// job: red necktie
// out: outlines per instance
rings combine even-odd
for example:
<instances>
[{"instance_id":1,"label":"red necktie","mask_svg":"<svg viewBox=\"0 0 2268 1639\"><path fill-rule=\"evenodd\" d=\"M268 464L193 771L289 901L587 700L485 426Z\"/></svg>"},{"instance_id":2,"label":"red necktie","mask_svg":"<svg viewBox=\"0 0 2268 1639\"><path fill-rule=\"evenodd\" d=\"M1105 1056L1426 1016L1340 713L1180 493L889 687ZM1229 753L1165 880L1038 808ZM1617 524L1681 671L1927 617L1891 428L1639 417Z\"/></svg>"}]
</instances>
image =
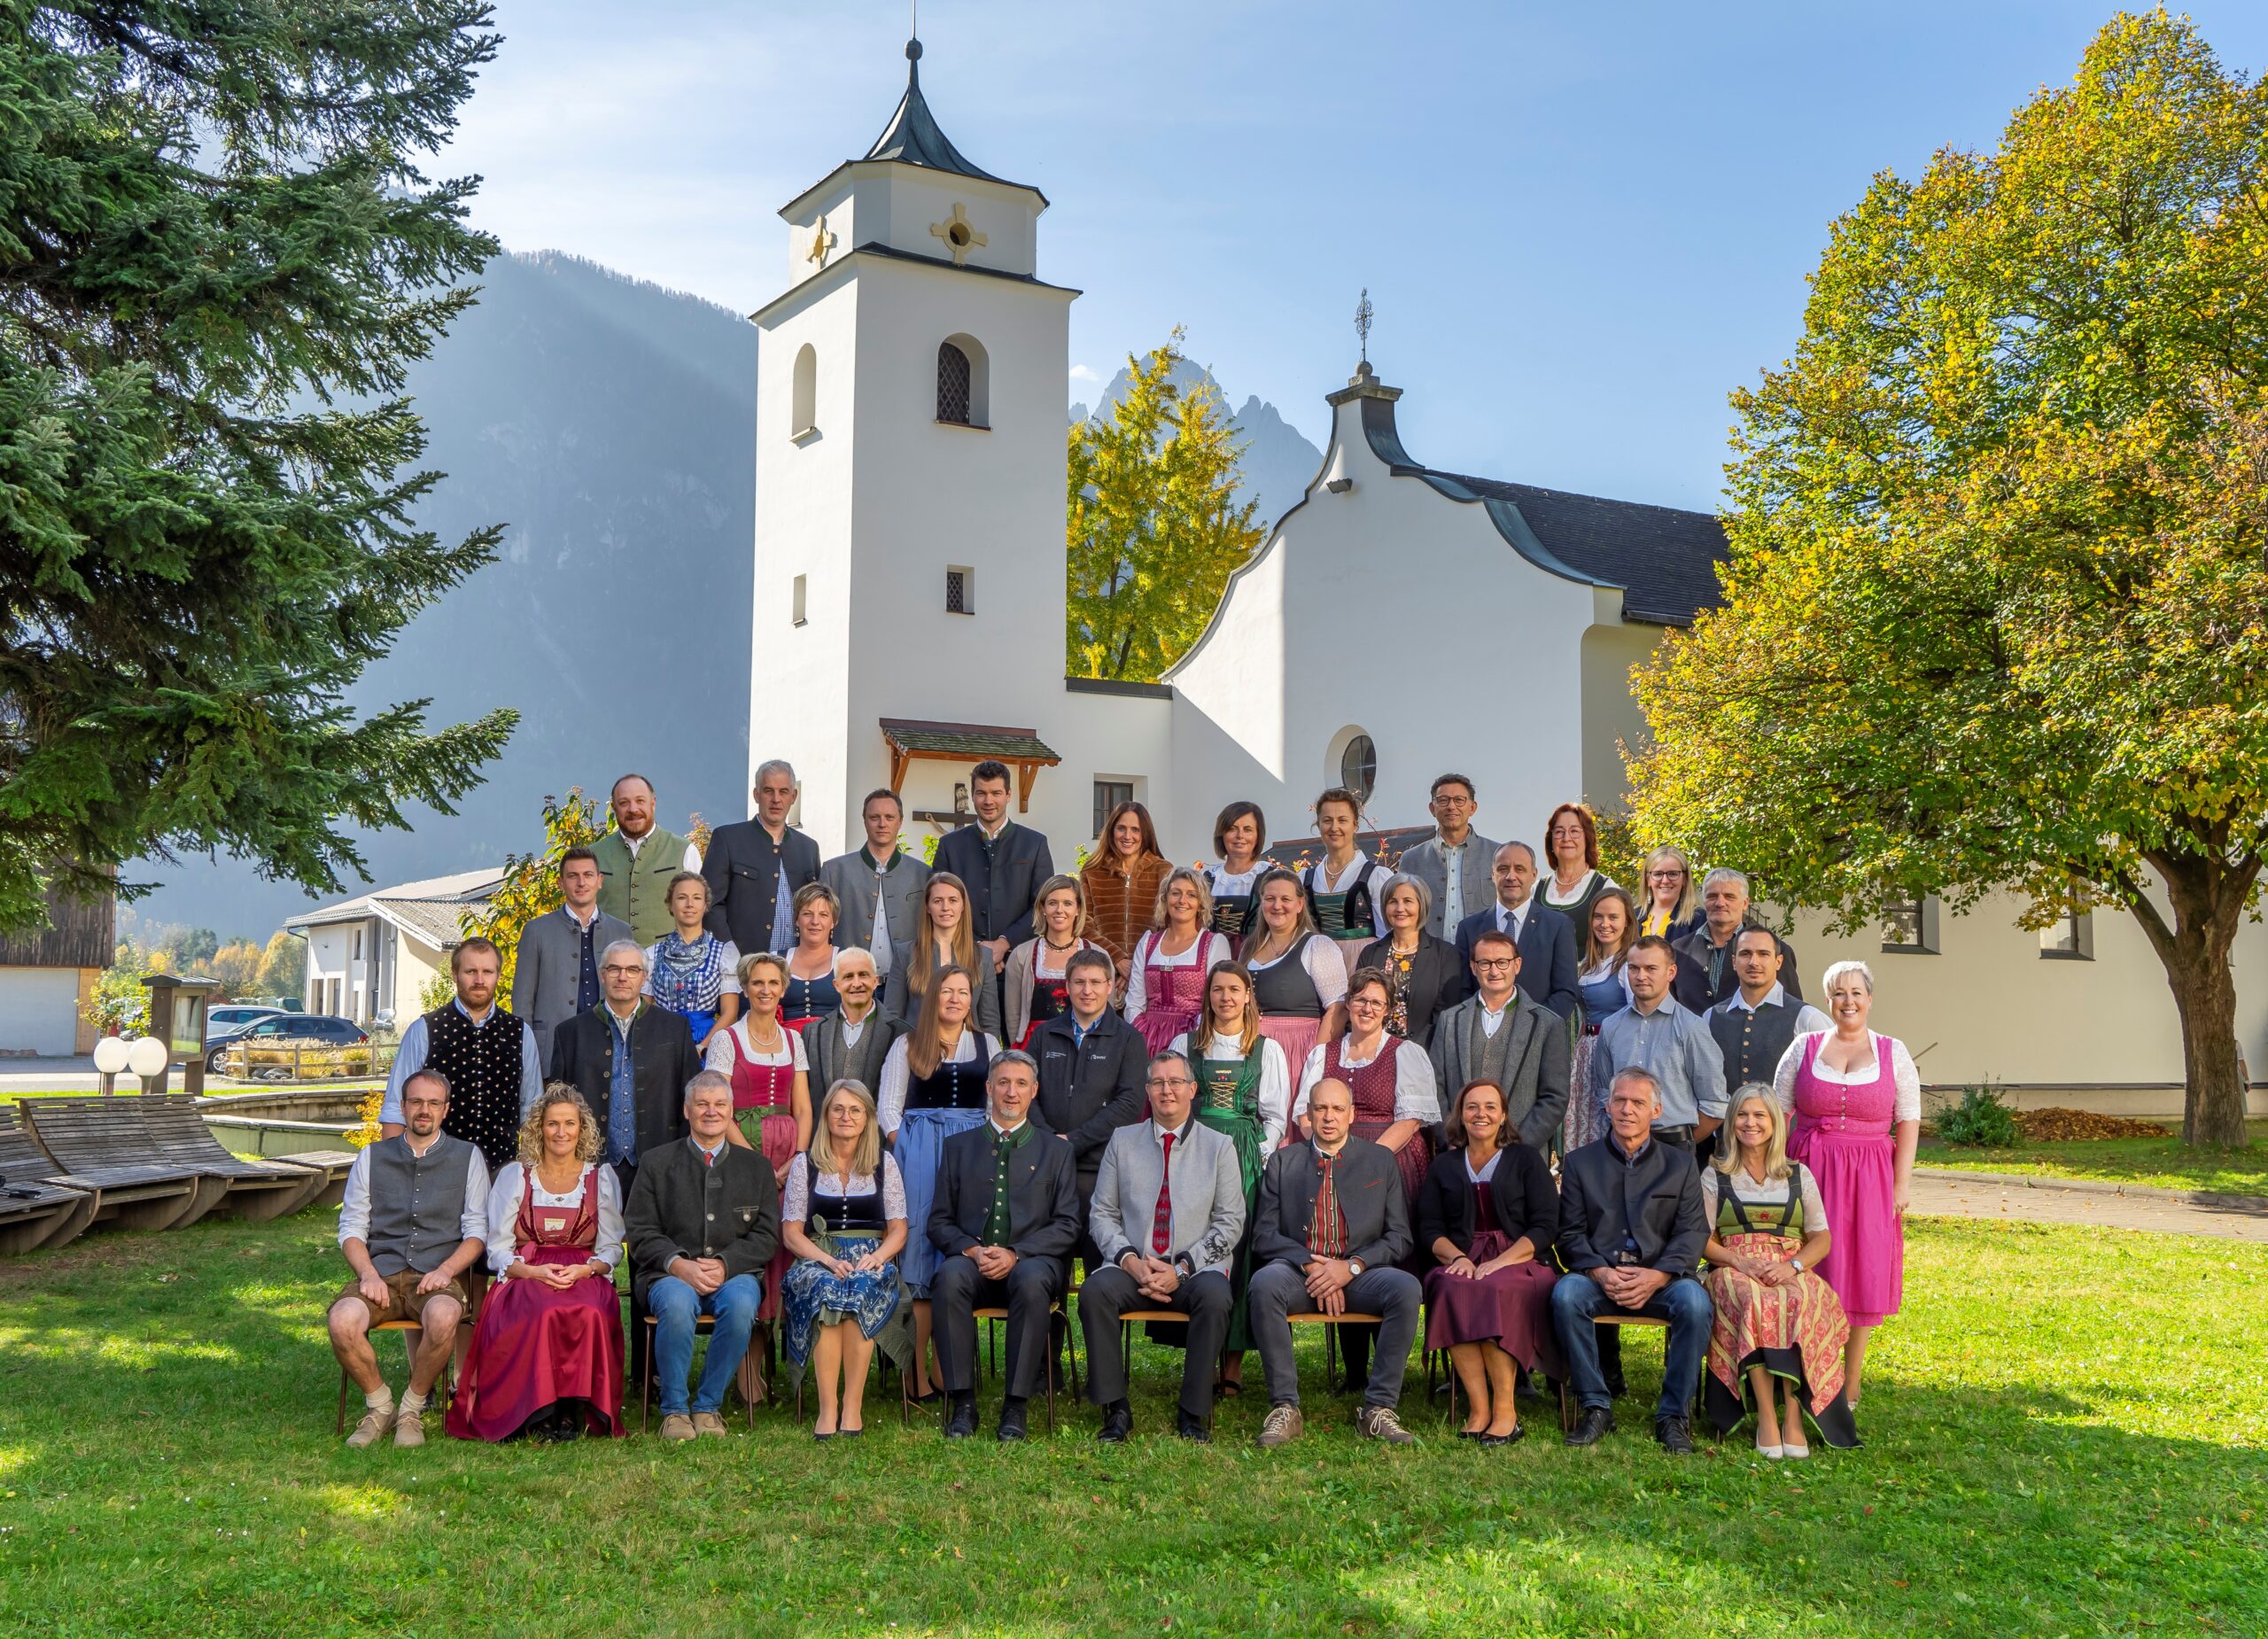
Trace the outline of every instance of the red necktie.
<instances>
[{"instance_id":1,"label":"red necktie","mask_svg":"<svg viewBox=\"0 0 2268 1639\"><path fill-rule=\"evenodd\" d=\"M1153 1216L1153 1253L1161 1257L1169 1253L1172 1218L1169 1184L1170 1151L1176 1135L1169 1133L1162 1136L1161 1185Z\"/></svg>"},{"instance_id":2,"label":"red necktie","mask_svg":"<svg viewBox=\"0 0 2268 1639\"><path fill-rule=\"evenodd\" d=\"M704 1167L713 1168L714 1161L716 1158L716 1152L703 1150L704 1162Z\"/></svg>"}]
</instances>

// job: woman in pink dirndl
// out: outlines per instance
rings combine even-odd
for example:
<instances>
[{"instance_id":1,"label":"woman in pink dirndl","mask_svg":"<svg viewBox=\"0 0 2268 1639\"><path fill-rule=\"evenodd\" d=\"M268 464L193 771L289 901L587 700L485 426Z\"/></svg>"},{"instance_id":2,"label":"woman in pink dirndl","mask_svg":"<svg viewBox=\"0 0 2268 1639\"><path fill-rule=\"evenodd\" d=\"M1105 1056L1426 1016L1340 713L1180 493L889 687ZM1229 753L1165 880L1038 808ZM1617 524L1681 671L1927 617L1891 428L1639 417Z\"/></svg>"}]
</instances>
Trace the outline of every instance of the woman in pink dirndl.
<instances>
[{"instance_id":1,"label":"woman in pink dirndl","mask_svg":"<svg viewBox=\"0 0 2268 1639\"><path fill-rule=\"evenodd\" d=\"M1124 1017L1140 1031L1152 1055L1164 1051L1175 1038L1193 1030L1204 1007L1208 976L1214 963L1231 959L1229 941L1210 928L1211 911L1209 890L1198 871L1177 866L1164 877L1156 897L1151 928L1136 942L1129 969Z\"/></svg>"},{"instance_id":2,"label":"woman in pink dirndl","mask_svg":"<svg viewBox=\"0 0 2268 1639\"><path fill-rule=\"evenodd\" d=\"M779 1014L788 976L786 963L776 955L760 952L743 959L740 971L747 1012L729 1028L715 1033L705 1057L705 1068L731 1076L734 1104L734 1128L729 1135L733 1142L759 1150L773 1169L776 1181L784 1181L792 1157L808 1147L814 1122L805 1052L801 1034L788 1029ZM781 1313L784 1278L793 1258L782 1246L764 1272L757 1319L770 1323Z\"/></svg>"},{"instance_id":3,"label":"woman in pink dirndl","mask_svg":"<svg viewBox=\"0 0 2268 1639\"><path fill-rule=\"evenodd\" d=\"M1810 1169L1819 1186L1832 1239L1819 1272L1840 1300L1849 1322L1845 1383L1846 1402L1854 1410L1860 1402L1862 1365L1870 1332L1901 1307L1903 1280L1903 1216L1907 1207L1920 1122L1920 1083L1914 1060L1901 1042L1869 1029L1873 978L1863 962L1844 961L1829 967L1822 983L1832 1031L1806 1033L1793 1041L1776 1069L1774 1090L1793 1116L1787 1154Z\"/></svg>"}]
</instances>

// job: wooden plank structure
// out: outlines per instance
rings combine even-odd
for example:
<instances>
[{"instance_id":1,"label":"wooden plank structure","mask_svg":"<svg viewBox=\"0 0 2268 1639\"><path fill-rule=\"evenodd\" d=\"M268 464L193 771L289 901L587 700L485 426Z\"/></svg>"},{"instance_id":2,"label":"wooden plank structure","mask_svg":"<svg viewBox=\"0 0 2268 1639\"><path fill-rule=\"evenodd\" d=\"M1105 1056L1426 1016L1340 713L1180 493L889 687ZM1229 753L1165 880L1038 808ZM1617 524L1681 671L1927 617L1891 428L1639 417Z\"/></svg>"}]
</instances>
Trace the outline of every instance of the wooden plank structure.
<instances>
[{"instance_id":1,"label":"wooden plank structure","mask_svg":"<svg viewBox=\"0 0 2268 1639\"><path fill-rule=\"evenodd\" d=\"M890 758L889 788L902 797L905 776L913 760L936 760L968 765L994 759L1016 769L1019 812L1028 812L1030 795L1040 767L1057 765L1061 759L1030 728L887 718L878 720Z\"/></svg>"},{"instance_id":2,"label":"wooden plank structure","mask_svg":"<svg viewBox=\"0 0 2268 1639\"><path fill-rule=\"evenodd\" d=\"M0 1107L0 1254L12 1254L64 1245L84 1231L93 1220L101 1202L100 1192L56 1182L56 1164L36 1145L12 1107Z\"/></svg>"},{"instance_id":3,"label":"wooden plank structure","mask_svg":"<svg viewBox=\"0 0 2268 1639\"><path fill-rule=\"evenodd\" d=\"M26 1118L32 1138L54 1162L53 1182L100 1193L94 1222L124 1229L158 1230L185 1226L213 1208L228 1192L228 1180L206 1177L197 1169L159 1160L151 1153L150 1141L129 1097L22 1099L15 1107Z\"/></svg>"},{"instance_id":4,"label":"wooden plank structure","mask_svg":"<svg viewBox=\"0 0 2268 1639\"><path fill-rule=\"evenodd\" d=\"M232 1154L217 1142L205 1123L194 1096L188 1093L114 1096L109 1102L135 1106L157 1155L229 1182L218 1208L251 1221L265 1221L298 1210L330 1187L330 1170L280 1160L245 1160Z\"/></svg>"}]
</instances>

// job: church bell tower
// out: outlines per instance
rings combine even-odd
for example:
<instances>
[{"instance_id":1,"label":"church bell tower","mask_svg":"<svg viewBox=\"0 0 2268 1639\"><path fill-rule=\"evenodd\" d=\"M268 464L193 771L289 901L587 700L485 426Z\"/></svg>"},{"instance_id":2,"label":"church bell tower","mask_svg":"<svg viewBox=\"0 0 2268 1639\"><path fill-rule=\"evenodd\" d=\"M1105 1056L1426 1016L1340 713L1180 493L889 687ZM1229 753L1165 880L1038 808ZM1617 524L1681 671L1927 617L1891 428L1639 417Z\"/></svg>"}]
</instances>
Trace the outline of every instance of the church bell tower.
<instances>
[{"instance_id":1,"label":"church bell tower","mask_svg":"<svg viewBox=\"0 0 2268 1639\"><path fill-rule=\"evenodd\" d=\"M943 135L920 88L919 40L907 43L907 89L880 137L780 211L788 229L784 291L750 317L759 329L750 764L786 757L802 781L801 823L828 855L858 844L864 795L893 781L883 719L1023 726L1063 693L1068 307L1077 293L1037 276L1037 222L1049 203L1038 190L979 169ZM951 806L951 770L935 763L897 763L908 817Z\"/></svg>"}]
</instances>

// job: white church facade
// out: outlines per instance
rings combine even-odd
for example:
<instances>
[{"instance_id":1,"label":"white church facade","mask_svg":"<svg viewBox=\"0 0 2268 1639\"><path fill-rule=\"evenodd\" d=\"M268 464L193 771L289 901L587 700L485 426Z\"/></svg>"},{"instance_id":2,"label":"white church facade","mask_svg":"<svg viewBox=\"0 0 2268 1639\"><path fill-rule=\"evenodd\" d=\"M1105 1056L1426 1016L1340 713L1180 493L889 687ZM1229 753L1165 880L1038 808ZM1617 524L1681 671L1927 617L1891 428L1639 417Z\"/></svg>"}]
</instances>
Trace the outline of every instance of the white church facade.
<instances>
[{"instance_id":1,"label":"white church facade","mask_svg":"<svg viewBox=\"0 0 2268 1639\"><path fill-rule=\"evenodd\" d=\"M1048 835L1060 869L1090 844L1107 802L1128 795L1148 804L1170 858L1208 857L1215 814L1231 798L1258 802L1276 839L1309 835L1315 795L1343 781L1366 792L1369 827L1419 827L1433 776L1454 769L1475 781L1484 834L1533 841L1553 805L1575 797L1613 807L1624 788L1619 748L1644 733L1627 676L1665 636L1714 601L1722 532L1711 516L1433 470L1402 447L1391 388L1365 363L1335 392L1323 466L1230 584L1204 635L1158 685L1065 678L1065 422L1071 290L1040 277L1041 190L978 169L944 136L920 90L916 42L905 94L880 140L782 207L788 241L781 292L750 317L759 328L750 757L788 758L802 781L798 822L829 855L858 845L861 799L881 786L900 791L914 836L962 822L970 766L990 756L1017 771L1015 819ZM1842 955L1865 956L1878 975L1878 1019L1910 1043L1931 1085L2000 1082L2016 1099L2157 1113L2179 1109L2179 1023L2159 967L2131 920L2107 910L2046 938L2016 927L2014 905L1996 901L1961 918L1924 915L1907 947L1886 952L1882 937L1830 938L1806 915L1794 935L1806 975ZM2253 925L2239 938L2240 1041L2252 1064L2268 1067L2268 1002L2244 978L2268 969L2268 933ZM1426 671L1388 679L1360 655L1375 632L1404 633ZM1492 680L1480 699L1465 680L1482 664Z\"/></svg>"}]
</instances>

